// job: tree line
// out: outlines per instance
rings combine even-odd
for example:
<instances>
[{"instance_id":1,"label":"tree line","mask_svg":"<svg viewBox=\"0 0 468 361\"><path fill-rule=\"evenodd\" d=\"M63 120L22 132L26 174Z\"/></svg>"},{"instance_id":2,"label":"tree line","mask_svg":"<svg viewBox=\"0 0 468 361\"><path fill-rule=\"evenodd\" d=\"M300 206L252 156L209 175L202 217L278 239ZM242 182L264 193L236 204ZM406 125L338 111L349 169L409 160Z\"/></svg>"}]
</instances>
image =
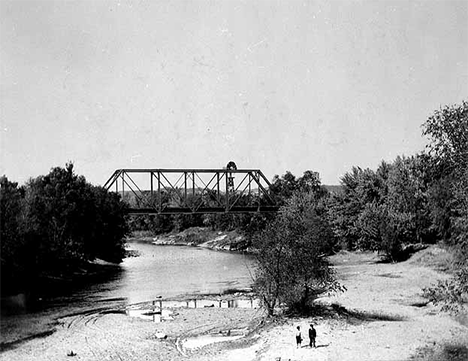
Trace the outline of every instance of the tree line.
<instances>
[{"instance_id":1,"label":"tree line","mask_svg":"<svg viewBox=\"0 0 468 361\"><path fill-rule=\"evenodd\" d=\"M124 237L129 230L125 218L125 205L116 194L107 192L104 188L91 185L84 177L76 175L71 162L64 167L55 167L46 175L31 179L21 186L4 176L0 177L1 281L2 294L14 293L32 289L39 278L60 277L72 273L84 264L97 258L113 262L120 262L125 254Z\"/></svg>"}]
</instances>

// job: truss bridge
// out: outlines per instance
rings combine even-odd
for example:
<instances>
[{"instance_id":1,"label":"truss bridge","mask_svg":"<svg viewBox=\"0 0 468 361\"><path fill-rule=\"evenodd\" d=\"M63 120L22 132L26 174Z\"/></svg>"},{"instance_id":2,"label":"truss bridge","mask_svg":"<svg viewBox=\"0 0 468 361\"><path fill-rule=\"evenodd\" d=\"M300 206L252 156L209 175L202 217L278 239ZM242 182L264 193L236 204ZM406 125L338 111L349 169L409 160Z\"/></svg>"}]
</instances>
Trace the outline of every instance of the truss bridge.
<instances>
[{"instance_id":1,"label":"truss bridge","mask_svg":"<svg viewBox=\"0 0 468 361\"><path fill-rule=\"evenodd\" d=\"M117 169L103 186L108 190L114 191L120 194L123 200L129 204L128 213L133 214L228 213L276 212L279 208L269 188L271 184L259 169L238 169L233 162L229 162L227 167L222 169Z\"/></svg>"}]
</instances>

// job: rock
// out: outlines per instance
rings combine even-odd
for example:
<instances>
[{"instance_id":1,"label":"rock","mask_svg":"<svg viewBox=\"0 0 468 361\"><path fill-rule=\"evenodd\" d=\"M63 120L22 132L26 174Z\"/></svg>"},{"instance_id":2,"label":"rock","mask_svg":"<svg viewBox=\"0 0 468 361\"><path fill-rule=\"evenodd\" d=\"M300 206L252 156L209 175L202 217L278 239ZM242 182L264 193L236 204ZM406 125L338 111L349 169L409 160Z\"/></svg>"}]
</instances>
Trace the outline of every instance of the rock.
<instances>
[{"instance_id":1,"label":"rock","mask_svg":"<svg viewBox=\"0 0 468 361\"><path fill-rule=\"evenodd\" d=\"M157 339L166 339L167 337L167 335L162 332L157 332L155 335Z\"/></svg>"}]
</instances>

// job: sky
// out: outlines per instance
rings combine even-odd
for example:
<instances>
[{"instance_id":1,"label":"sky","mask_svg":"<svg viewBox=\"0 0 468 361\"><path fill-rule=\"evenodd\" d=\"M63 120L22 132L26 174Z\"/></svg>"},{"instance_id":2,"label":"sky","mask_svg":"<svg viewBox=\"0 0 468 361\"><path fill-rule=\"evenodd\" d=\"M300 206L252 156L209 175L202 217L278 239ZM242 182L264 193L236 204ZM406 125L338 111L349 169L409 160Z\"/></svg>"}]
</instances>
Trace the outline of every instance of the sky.
<instances>
[{"instance_id":1,"label":"sky","mask_svg":"<svg viewBox=\"0 0 468 361\"><path fill-rule=\"evenodd\" d=\"M339 184L339 178L353 166L375 169L382 160L390 161L399 155L409 156L423 150L427 142L420 126L436 110L445 105L461 103L468 96L468 1L238 1L234 0L204 1L12 1L0 0L0 174L22 184L32 177L47 174L51 168L73 161L77 173L96 185L102 185L118 168L223 168L232 159L239 169L261 169L268 178L290 171L298 177L307 169L319 172L323 184Z\"/></svg>"}]
</instances>

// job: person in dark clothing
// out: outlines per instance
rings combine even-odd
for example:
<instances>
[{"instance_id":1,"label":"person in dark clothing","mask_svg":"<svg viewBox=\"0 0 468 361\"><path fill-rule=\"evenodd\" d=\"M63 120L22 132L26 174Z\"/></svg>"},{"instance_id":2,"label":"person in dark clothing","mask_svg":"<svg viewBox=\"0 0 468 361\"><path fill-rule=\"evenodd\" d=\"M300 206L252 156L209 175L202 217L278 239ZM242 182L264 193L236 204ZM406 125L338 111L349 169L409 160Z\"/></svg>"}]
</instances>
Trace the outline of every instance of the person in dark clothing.
<instances>
[{"instance_id":1,"label":"person in dark clothing","mask_svg":"<svg viewBox=\"0 0 468 361\"><path fill-rule=\"evenodd\" d=\"M309 337L310 341L309 346L312 347L316 348L315 340L316 338L316 331L313 325L311 323L309 330Z\"/></svg>"},{"instance_id":2,"label":"person in dark clothing","mask_svg":"<svg viewBox=\"0 0 468 361\"><path fill-rule=\"evenodd\" d=\"M302 337L300 329L300 326L297 326L296 338L297 348L301 347Z\"/></svg>"}]
</instances>

